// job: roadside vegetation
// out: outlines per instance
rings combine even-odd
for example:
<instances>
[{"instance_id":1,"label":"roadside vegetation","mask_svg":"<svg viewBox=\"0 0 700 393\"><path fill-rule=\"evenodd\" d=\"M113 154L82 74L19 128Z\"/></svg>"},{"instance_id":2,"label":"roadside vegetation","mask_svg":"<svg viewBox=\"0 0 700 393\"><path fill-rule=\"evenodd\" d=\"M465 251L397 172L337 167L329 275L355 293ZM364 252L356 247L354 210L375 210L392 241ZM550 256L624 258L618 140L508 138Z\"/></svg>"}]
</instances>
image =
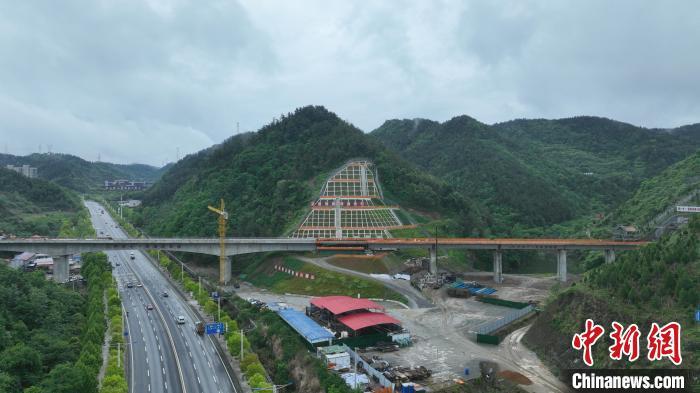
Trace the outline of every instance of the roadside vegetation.
<instances>
[{"instance_id":1,"label":"roadside vegetation","mask_svg":"<svg viewBox=\"0 0 700 393\"><path fill-rule=\"evenodd\" d=\"M125 371L123 358L126 351L123 333L125 331L123 318L121 298L117 289L116 283L112 275L109 283L106 296L108 304L108 311L107 315L109 322L109 331L110 335L109 340L109 354L105 369L105 373L101 388L99 393L129 393L128 384L125 378ZM106 254L100 253L96 257L102 260L106 258ZM120 355L123 359L117 359Z\"/></svg>"}]
</instances>

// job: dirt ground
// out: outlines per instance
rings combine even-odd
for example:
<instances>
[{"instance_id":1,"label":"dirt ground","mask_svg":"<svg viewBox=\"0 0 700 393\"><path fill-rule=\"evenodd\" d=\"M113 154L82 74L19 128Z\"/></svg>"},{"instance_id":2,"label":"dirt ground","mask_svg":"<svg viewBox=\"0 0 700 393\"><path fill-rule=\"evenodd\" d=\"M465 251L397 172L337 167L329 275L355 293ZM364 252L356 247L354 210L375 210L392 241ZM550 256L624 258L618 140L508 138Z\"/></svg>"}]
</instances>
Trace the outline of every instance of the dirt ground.
<instances>
[{"instance_id":1,"label":"dirt ground","mask_svg":"<svg viewBox=\"0 0 700 393\"><path fill-rule=\"evenodd\" d=\"M383 354L374 353L393 364L412 366L422 365L433 370L432 382L439 382L456 378L470 379L478 376L478 365L481 360L494 360L494 355L504 344L493 346L474 342L469 332L482 323L500 318L513 311L512 309L479 302L472 298L453 298L446 295L446 288L438 290L428 290L424 292L437 307L432 308L391 310L388 312L401 321L414 337L414 343L411 347L403 348L397 352ZM549 289L554 283L553 279L528 276L507 276L501 284L494 283L488 273L475 273L464 277L465 280L473 280L497 289L496 296L504 299L518 301L541 301L547 297ZM465 375L465 369L469 369L469 375Z\"/></svg>"},{"instance_id":2,"label":"dirt ground","mask_svg":"<svg viewBox=\"0 0 700 393\"><path fill-rule=\"evenodd\" d=\"M548 296L550 288L557 282L554 276L547 277L543 277L531 275L513 275L507 274L503 276L503 282L499 284L493 281L493 274L489 272L474 272L463 275L463 280L468 281L476 281L486 286L497 289L496 296L503 299L522 302L535 301L542 301Z\"/></svg>"}]
</instances>

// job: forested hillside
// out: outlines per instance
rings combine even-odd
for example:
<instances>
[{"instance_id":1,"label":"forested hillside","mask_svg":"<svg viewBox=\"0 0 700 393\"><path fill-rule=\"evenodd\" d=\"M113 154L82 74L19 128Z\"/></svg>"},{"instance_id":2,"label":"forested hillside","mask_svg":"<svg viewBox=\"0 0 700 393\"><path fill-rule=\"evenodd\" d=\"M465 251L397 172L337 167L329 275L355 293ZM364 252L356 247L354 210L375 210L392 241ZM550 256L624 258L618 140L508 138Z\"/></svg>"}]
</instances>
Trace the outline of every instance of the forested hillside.
<instances>
[{"instance_id":1,"label":"forested hillside","mask_svg":"<svg viewBox=\"0 0 700 393\"><path fill-rule=\"evenodd\" d=\"M207 209L207 204L217 204L222 197L230 208L230 227L234 236L278 236L302 217L305 208L319 192L317 181L349 159L361 157L374 161L386 196L405 207L444 215L452 220L457 232L463 235L480 235L488 228L487 218L477 203L463 196L450 185L414 167L353 126L322 107L304 107L264 127L258 132L235 136L221 144L187 157L176 164L145 194L143 211L136 223L152 234L210 236L216 233L216 219Z\"/></svg>"},{"instance_id":2,"label":"forested hillside","mask_svg":"<svg viewBox=\"0 0 700 393\"><path fill-rule=\"evenodd\" d=\"M570 346L574 334L582 332L585 319L590 318L610 332L612 320L625 325L636 323L642 331L640 359L633 363L610 360L607 350L612 343L607 333L594 348L594 363L597 368L659 367L667 368L673 365L667 361L649 362L646 358L645 338L653 321L661 326L674 320L682 325L682 355L684 368L697 369L700 365L700 326L693 321L694 311L700 299L700 217L695 217L686 228L638 250L625 253L613 263L600 266L586 273L582 281L561 293L547 305L525 337L525 342L553 365L559 369L578 368L581 364L581 354Z\"/></svg>"},{"instance_id":3,"label":"forested hillside","mask_svg":"<svg viewBox=\"0 0 700 393\"><path fill-rule=\"evenodd\" d=\"M125 165L100 162L90 162L75 156L64 154L55 154L33 154L26 156L17 156L0 154L0 164L3 168L7 165L20 166L26 164L38 168L38 177L51 181L68 188L81 192L86 192L92 189L100 188L106 180L124 179L154 181L158 179L162 173L160 169L148 165L138 164Z\"/></svg>"},{"instance_id":4,"label":"forested hillside","mask_svg":"<svg viewBox=\"0 0 700 393\"><path fill-rule=\"evenodd\" d=\"M72 192L50 182L40 179L30 179L10 170L0 168L0 233L13 234L20 236L30 236L36 234L48 236L57 236L61 231L63 226L67 225L71 227L79 226L78 222L82 209L79 197Z\"/></svg>"},{"instance_id":5,"label":"forested hillside","mask_svg":"<svg viewBox=\"0 0 700 393\"><path fill-rule=\"evenodd\" d=\"M681 198L693 192L700 190L700 150L689 157L671 166L655 177L645 180L631 198L622 204L607 222L612 223L635 223L639 225L643 225L667 208L674 205Z\"/></svg>"},{"instance_id":6,"label":"forested hillside","mask_svg":"<svg viewBox=\"0 0 700 393\"><path fill-rule=\"evenodd\" d=\"M67 366L68 372L78 358L80 351L80 337L85 325L84 298L77 293L46 280L43 273L23 273L0 263L0 392L20 392L27 387L49 383L47 376L51 370L62 364ZM61 375L57 374L51 378L56 379ZM66 368L62 366L64 373Z\"/></svg>"},{"instance_id":7,"label":"forested hillside","mask_svg":"<svg viewBox=\"0 0 700 393\"><path fill-rule=\"evenodd\" d=\"M584 117L556 120L516 120L489 126L467 116L460 116L443 123L426 120L389 120L370 134L402 156L433 174L450 182L466 196L483 202L489 209L494 219L493 233L516 234L520 228L547 226L585 216L609 212L631 196L643 180L658 174L670 165L683 159L696 152L700 146L700 125L687 126L672 130L651 130L602 118Z\"/></svg>"}]
</instances>

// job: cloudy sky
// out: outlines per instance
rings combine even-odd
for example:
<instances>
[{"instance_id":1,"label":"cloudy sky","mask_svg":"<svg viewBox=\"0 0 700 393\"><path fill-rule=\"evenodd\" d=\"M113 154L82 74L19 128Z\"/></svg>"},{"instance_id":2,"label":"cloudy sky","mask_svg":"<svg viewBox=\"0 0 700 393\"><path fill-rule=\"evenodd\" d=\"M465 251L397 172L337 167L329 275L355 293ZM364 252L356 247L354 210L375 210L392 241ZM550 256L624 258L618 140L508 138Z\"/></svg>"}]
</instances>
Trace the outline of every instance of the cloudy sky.
<instances>
[{"instance_id":1,"label":"cloudy sky","mask_svg":"<svg viewBox=\"0 0 700 393\"><path fill-rule=\"evenodd\" d=\"M700 121L700 8L696 1L418 1L234 1L140 0L96 1L0 0L0 150L22 155L40 150L71 153L87 158L123 163L138 162L160 165L175 158L219 142L236 132L237 121L241 131L256 130L280 114L308 104L323 105L365 131L371 131L387 119L423 117L442 121L463 113L490 124L515 118L556 118L582 114L604 116L648 127L672 127Z\"/></svg>"}]
</instances>

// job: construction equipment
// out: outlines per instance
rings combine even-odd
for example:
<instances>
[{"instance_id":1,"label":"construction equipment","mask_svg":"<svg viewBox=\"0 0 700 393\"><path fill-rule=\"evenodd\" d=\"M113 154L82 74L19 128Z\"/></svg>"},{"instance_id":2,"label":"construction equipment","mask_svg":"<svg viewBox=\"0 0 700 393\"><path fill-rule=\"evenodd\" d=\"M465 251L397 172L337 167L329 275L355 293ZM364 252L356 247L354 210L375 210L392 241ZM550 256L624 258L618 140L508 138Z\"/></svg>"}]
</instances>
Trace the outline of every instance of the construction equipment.
<instances>
[{"instance_id":1,"label":"construction equipment","mask_svg":"<svg viewBox=\"0 0 700 393\"><path fill-rule=\"evenodd\" d=\"M229 217L228 212L225 211L225 204L223 199L221 199L219 208L208 206L208 209L217 214L218 214L218 229L220 241L220 247L219 268L220 272L219 277L219 281L220 285L225 285L227 277L226 272L226 263L225 244L226 224Z\"/></svg>"}]
</instances>

